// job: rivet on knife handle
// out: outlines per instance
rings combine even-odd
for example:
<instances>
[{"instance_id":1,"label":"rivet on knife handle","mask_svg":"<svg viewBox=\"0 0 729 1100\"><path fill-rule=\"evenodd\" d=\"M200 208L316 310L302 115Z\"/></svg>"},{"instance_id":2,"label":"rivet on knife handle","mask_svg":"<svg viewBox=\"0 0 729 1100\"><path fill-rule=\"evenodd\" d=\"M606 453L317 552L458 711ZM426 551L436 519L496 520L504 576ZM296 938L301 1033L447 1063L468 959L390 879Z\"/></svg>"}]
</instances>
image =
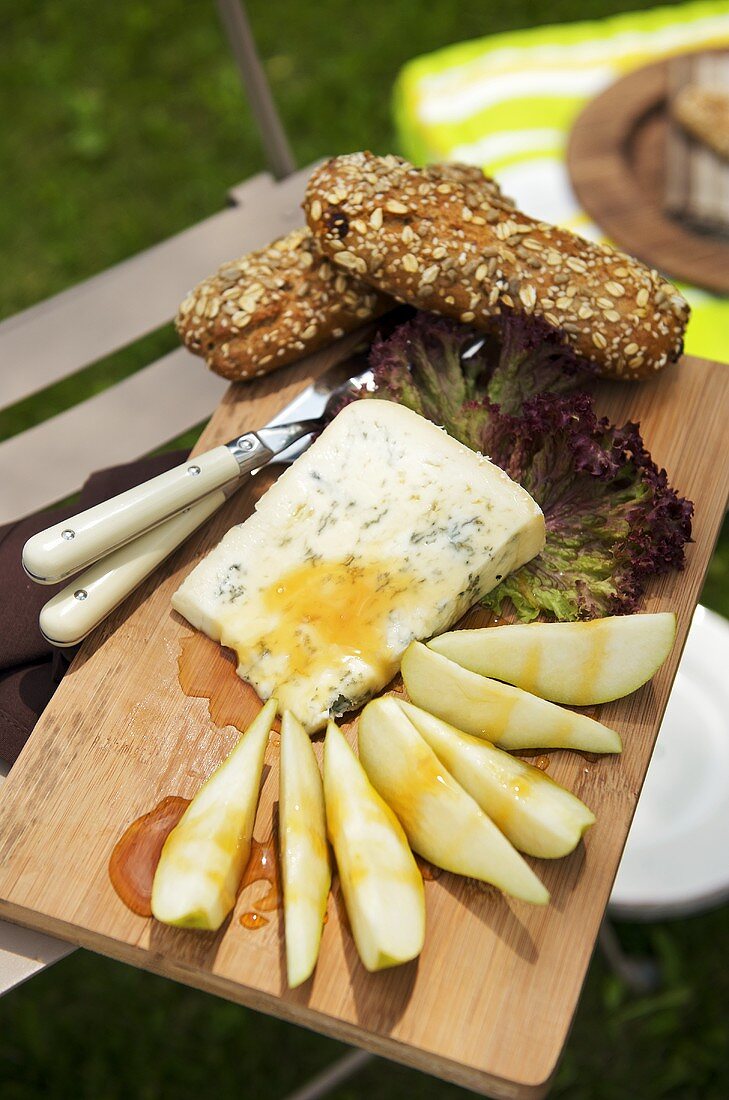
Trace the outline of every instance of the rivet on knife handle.
<instances>
[{"instance_id":1,"label":"rivet on knife handle","mask_svg":"<svg viewBox=\"0 0 729 1100\"><path fill-rule=\"evenodd\" d=\"M23 552L23 568L38 583L51 583L68 577L214 491L265 463L272 457L272 452L255 433L249 433L225 445L214 448L146 482L33 536L25 545Z\"/></svg>"}]
</instances>

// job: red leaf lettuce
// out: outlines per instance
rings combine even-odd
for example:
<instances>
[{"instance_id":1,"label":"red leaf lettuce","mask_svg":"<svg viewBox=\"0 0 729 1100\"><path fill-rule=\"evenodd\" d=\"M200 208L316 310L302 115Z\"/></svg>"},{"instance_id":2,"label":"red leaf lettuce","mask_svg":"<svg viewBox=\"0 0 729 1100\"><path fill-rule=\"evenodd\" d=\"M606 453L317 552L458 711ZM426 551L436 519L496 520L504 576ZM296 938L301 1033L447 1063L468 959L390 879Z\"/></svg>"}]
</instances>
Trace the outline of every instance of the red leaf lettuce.
<instances>
[{"instance_id":1,"label":"red leaf lettuce","mask_svg":"<svg viewBox=\"0 0 729 1100\"><path fill-rule=\"evenodd\" d=\"M509 576L483 602L498 612L508 598L523 622L544 615L564 620L635 611L649 577L683 566L685 543L690 540L693 504L677 495L644 446L636 423L619 428L597 415L588 392L571 392L588 378L591 368L561 344L559 337L536 321L506 314L493 334L485 337L459 325L422 313L374 346L371 357L379 397L398 401L446 428L453 437L488 456L528 490L545 513L547 540L543 553Z\"/></svg>"}]
</instances>

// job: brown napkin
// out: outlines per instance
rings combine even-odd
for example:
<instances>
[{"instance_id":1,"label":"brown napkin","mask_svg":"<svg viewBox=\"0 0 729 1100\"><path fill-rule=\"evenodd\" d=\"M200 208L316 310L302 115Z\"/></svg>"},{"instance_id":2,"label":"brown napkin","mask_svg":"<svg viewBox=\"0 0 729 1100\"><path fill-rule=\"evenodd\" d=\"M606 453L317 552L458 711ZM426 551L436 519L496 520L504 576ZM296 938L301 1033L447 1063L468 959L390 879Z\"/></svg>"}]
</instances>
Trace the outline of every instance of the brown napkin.
<instances>
[{"instance_id":1,"label":"brown napkin","mask_svg":"<svg viewBox=\"0 0 729 1100\"><path fill-rule=\"evenodd\" d=\"M92 475L84 485L78 503L53 510L46 510L0 528L0 759L11 764L16 758L76 652L75 649L62 650L54 648L42 637L37 623L41 607L64 585L40 586L31 581L22 569L21 554L24 543L37 532L171 468L185 459L187 453L177 451L103 470Z\"/></svg>"}]
</instances>

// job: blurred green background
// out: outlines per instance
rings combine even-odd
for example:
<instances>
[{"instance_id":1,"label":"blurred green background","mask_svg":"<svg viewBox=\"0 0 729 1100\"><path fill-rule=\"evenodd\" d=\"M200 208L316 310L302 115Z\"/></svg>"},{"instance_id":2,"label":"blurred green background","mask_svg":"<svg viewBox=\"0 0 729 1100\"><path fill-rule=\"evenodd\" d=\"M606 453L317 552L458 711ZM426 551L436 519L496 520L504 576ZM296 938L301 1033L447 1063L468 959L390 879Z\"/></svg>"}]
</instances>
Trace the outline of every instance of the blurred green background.
<instances>
[{"instance_id":1,"label":"blurred green background","mask_svg":"<svg viewBox=\"0 0 729 1100\"><path fill-rule=\"evenodd\" d=\"M260 146L211 0L187 5L180 0L129 0L117 4L70 0L49 6L25 0L0 0L0 319L26 307L221 209L227 188L265 167ZM344 1050L334 1042L107 960L78 952L0 1002L0 1096L5 1100L75 1096L90 1100L282 1096ZM513 0L500 4L459 0L369 0L367 4L254 0L248 8L261 53L300 165L327 154L365 147L384 152L397 148L390 113L390 90L400 65L417 54L496 31L601 16L655 5L638 0ZM728 1094L729 910L722 910L678 922L620 926L619 935L630 951L654 954L663 968L664 984L655 996L632 995L596 956L552 1096L576 1100L624 1100L628 1098L719 1100ZM171 327L102 365L0 415L0 438L17 432L176 346ZM339 1100L397 1097L449 1098L468 1094L417 1073L378 1061L333 1094ZM724 531L702 598L710 607L729 615L729 531Z\"/></svg>"}]
</instances>

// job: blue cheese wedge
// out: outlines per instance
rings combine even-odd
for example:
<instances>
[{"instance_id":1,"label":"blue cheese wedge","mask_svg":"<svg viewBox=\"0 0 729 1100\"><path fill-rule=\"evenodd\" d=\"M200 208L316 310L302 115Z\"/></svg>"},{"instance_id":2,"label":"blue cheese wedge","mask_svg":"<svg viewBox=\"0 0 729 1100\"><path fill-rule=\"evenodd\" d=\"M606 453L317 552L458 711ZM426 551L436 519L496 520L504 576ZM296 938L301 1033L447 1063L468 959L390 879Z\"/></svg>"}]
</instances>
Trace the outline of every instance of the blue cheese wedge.
<instances>
[{"instance_id":1,"label":"blue cheese wedge","mask_svg":"<svg viewBox=\"0 0 729 1100\"><path fill-rule=\"evenodd\" d=\"M283 710L290 710L311 734L329 719L361 704L391 680L409 643L447 630L470 606L543 548L545 534L543 513L527 492L489 461L448 436L446 432L406 408L386 401L366 400L348 405L264 495L251 518L230 530L215 549L194 569L172 598L173 607L194 626L237 653L239 677L251 684L264 700L275 694Z\"/></svg>"}]
</instances>

